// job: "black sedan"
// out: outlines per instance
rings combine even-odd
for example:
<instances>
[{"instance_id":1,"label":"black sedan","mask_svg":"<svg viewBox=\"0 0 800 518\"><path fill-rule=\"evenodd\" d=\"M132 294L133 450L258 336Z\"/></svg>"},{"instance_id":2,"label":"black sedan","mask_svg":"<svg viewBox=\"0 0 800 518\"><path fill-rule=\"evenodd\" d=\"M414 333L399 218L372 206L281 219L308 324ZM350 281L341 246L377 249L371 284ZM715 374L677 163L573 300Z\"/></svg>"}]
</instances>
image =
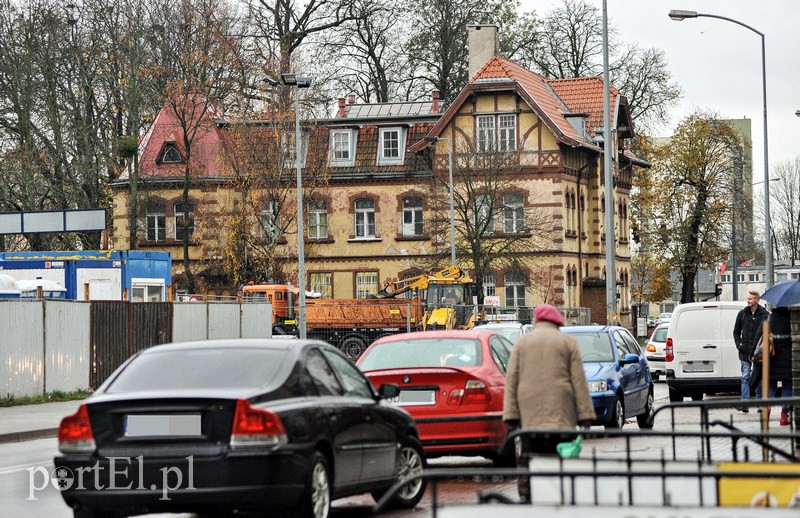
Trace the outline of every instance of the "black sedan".
<instances>
[{"instance_id":1,"label":"black sedan","mask_svg":"<svg viewBox=\"0 0 800 518\"><path fill-rule=\"evenodd\" d=\"M217 516L220 512L259 513L320 518L328 516L332 499L369 491L377 500L396 480L424 469L425 460L415 424L406 412L384 401L399 394L397 385L383 385L378 392L348 359L327 343L311 340L216 340L155 346L131 357L72 415L63 419L59 429L59 450L54 473L66 503L74 509L74 517L110 517L159 512L187 512ZM424 495L425 483L417 480L403 487L391 500L394 507L413 508Z\"/></svg>"}]
</instances>

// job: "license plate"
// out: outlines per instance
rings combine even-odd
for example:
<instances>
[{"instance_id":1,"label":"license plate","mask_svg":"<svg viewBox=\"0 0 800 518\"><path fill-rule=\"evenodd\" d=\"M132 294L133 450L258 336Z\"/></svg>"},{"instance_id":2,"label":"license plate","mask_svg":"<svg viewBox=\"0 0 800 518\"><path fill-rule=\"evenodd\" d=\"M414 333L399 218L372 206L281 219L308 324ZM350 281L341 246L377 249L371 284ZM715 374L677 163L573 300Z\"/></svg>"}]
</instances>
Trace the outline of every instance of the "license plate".
<instances>
[{"instance_id":1,"label":"license plate","mask_svg":"<svg viewBox=\"0 0 800 518\"><path fill-rule=\"evenodd\" d=\"M132 414L125 416L125 436L130 437L163 436L197 436L201 435L201 414L159 415Z\"/></svg>"},{"instance_id":2,"label":"license plate","mask_svg":"<svg viewBox=\"0 0 800 518\"><path fill-rule=\"evenodd\" d=\"M390 399L391 403L402 406L436 405L435 390L404 390L400 392L399 396Z\"/></svg>"},{"instance_id":3,"label":"license plate","mask_svg":"<svg viewBox=\"0 0 800 518\"><path fill-rule=\"evenodd\" d=\"M713 364L683 364L683 372L688 373L698 373L713 372L714 368Z\"/></svg>"}]
</instances>

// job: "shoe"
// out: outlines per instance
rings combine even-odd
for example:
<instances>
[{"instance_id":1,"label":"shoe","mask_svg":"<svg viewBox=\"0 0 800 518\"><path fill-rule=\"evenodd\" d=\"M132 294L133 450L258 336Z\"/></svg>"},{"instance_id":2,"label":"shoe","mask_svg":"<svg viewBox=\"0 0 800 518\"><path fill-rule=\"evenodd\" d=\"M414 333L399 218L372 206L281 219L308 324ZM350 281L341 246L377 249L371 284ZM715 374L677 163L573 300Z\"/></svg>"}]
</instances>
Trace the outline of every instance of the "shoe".
<instances>
[{"instance_id":1,"label":"shoe","mask_svg":"<svg viewBox=\"0 0 800 518\"><path fill-rule=\"evenodd\" d=\"M747 407L740 407L736 409L743 413L749 413L749 408Z\"/></svg>"},{"instance_id":2,"label":"shoe","mask_svg":"<svg viewBox=\"0 0 800 518\"><path fill-rule=\"evenodd\" d=\"M790 424L789 415L787 411L782 411L781 414L780 419L780 423L779 421L780 426L787 426Z\"/></svg>"}]
</instances>

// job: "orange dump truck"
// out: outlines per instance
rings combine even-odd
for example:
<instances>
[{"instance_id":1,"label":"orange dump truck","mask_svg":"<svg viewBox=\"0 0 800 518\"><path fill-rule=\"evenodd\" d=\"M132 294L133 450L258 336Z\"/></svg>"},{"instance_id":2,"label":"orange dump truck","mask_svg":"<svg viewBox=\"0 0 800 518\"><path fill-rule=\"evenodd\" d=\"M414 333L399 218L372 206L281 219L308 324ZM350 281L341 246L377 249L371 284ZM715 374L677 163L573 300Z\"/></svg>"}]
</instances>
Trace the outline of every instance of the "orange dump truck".
<instances>
[{"instance_id":1,"label":"orange dump truck","mask_svg":"<svg viewBox=\"0 0 800 518\"><path fill-rule=\"evenodd\" d=\"M470 327L473 322L464 316L468 314L465 302L471 300L473 283L458 267L450 267L438 272L399 281L390 281L371 299L329 299L306 297L306 336L321 339L337 347L350 357L356 359L372 341L384 335L430 328ZM245 286L243 292L245 300L271 302L273 311L273 334L296 334L295 303L299 291L297 287L284 284L257 284ZM409 294L411 298L400 298L401 294Z\"/></svg>"}]
</instances>

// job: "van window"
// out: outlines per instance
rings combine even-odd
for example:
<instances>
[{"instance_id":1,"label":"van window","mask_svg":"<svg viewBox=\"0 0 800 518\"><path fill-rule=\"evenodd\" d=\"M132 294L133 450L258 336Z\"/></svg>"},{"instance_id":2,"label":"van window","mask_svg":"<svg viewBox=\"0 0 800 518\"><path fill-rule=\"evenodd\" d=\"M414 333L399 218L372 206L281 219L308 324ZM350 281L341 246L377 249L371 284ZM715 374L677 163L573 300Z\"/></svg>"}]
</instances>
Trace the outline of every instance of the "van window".
<instances>
[{"instance_id":1,"label":"van window","mask_svg":"<svg viewBox=\"0 0 800 518\"><path fill-rule=\"evenodd\" d=\"M699 338L715 340L721 339L720 312L715 310L692 310L681 313L679 322L672 322L676 331L683 330L684 334L683 338ZM729 333L732 334L733 328L732 326Z\"/></svg>"}]
</instances>

